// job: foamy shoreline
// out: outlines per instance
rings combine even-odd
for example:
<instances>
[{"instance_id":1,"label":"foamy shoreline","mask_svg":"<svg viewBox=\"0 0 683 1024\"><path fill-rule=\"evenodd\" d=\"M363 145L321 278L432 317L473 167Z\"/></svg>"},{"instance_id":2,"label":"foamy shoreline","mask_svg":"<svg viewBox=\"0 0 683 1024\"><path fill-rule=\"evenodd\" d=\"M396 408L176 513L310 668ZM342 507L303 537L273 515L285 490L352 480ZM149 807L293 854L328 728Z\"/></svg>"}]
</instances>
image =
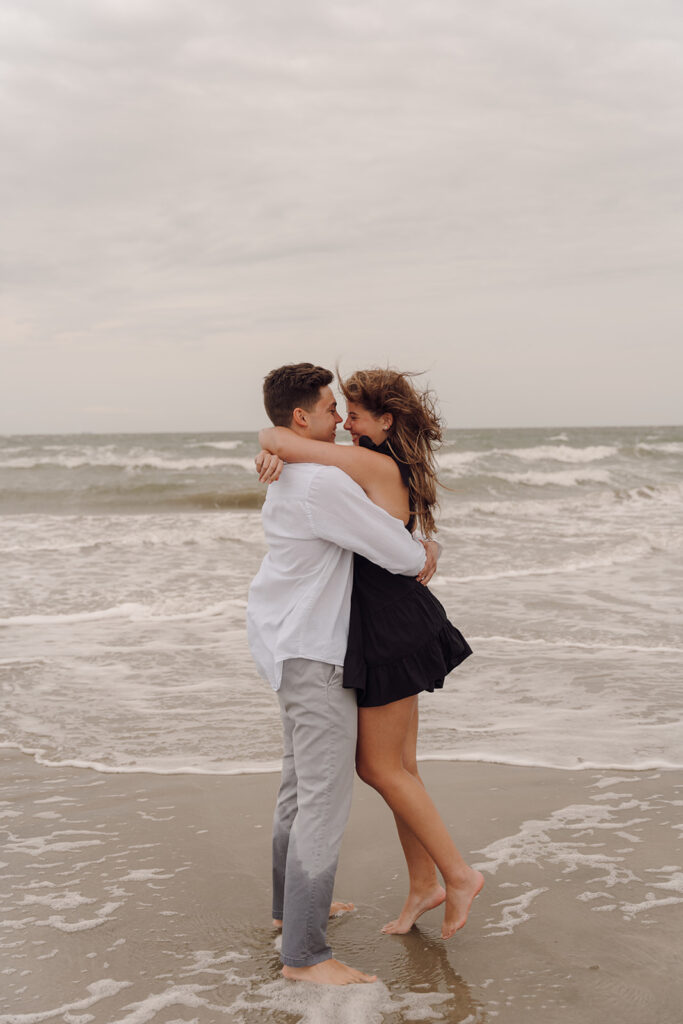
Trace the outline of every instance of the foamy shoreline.
<instances>
[{"instance_id":1,"label":"foamy shoreline","mask_svg":"<svg viewBox=\"0 0 683 1024\"><path fill-rule=\"evenodd\" d=\"M9 741L0 741L0 751L14 751L32 757L37 765L54 769L67 768L92 771L99 774L141 776L147 775L170 776L230 777L279 774L281 770L281 760L256 761L234 766L206 766L192 765L170 766L156 766L152 764L112 765L101 762L75 758L50 759L42 749L26 747ZM565 772L580 772L587 771L612 772L683 771L683 764L654 759L636 764L624 762L581 761L575 764L565 765L554 763L544 763L528 759L467 753L437 752L417 756L419 764L438 763L494 765L499 767L524 768Z\"/></svg>"},{"instance_id":2,"label":"foamy shoreline","mask_svg":"<svg viewBox=\"0 0 683 1024\"><path fill-rule=\"evenodd\" d=\"M87 765L101 772L225 773L275 770L281 748L278 703L256 671L246 643L245 610L248 588L266 551L258 507L263 495L250 462L258 449L255 433L91 435L0 439L5 600L0 608L2 739L39 753L46 764ZM576 772L589 767L634 770L683 766L679 680L683 645L683 536L679 527L683 480L683 427L450 430L440 454L443 473L439 527L445 548L432 587L451 619L469 640L475 654L449 677L441 693L421 700L421 753L428 758L548 766Z\"/></svg>"},{"instance_id":3,"label":"foamy shoreline","mask_svg":"<svg viewBox=\"0 0 683 1024\"><path fill-rule=\"evenodd\" d=\"M398 910L404 891L404 869L390 814L376 795L359 783L342 852L336 893L357 903L357 911L330 926L335 953L379 973L382 984L345 993L300 989L279 979L277 953L269 923L269 824L277 786L277 775L217 776L104 775L72 768L45 768L17 751L0 751L3 785L0 820L5 832L2 857L5 878L0 946L4 985L0 1003L0 1024L34 1024L48 1020L136 1024L158 1020L274 1022L287 1013L305 1024L336 1020L398 1022L421 1017L449 1020L598 1024L617 1019L623 1024L675 1024L683 992L677 974L683 882L680 813L683 772L570 772L480 764L424 763L423 775L460 847L488 879L466 928L447 945L439 939L439 911L424 916L420 929L403 938L380 936L378 927Z\"/></svg>"}]
</instances>

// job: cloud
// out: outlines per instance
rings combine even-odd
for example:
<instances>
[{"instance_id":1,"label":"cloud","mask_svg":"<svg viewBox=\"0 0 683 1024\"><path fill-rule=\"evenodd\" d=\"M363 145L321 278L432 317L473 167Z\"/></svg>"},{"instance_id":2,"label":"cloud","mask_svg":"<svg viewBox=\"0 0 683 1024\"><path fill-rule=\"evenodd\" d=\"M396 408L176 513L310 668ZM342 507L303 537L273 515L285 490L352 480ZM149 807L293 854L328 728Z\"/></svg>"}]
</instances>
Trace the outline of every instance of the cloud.
<instances>
[{"instance_id":1,"label":"cloud","mask_svg":"<svg viewBox=\"0 0 683 1024\"><path fill-rule=\"evenodd\" d=\"M557 322L582 293L614 278L658 297L681 263L683 17L678 4L574 0L477 3L473 0L264 2L248 6L232 0L30 0L3 2L0 33L6 99L0 115L5 154L1 183L5 209L0 264L10 302L2 326L10 342L53 353L56 371L84 345L125 361L142 345L163 353L195 347L215 352L247 341L243 364L256 374L255 353L287 352L296 339L366 350L408 352L418 324L430 324L434 362L447 355L452 323L471 317L470 332L507 335L510 321L502 311L509 289L521 289L526 302L514 327L533 335L537 308ZM604 288L604 304L589 304L611 326L601 342L615 352L632 313L618 289Z\"/></svg>"}]
</instances>

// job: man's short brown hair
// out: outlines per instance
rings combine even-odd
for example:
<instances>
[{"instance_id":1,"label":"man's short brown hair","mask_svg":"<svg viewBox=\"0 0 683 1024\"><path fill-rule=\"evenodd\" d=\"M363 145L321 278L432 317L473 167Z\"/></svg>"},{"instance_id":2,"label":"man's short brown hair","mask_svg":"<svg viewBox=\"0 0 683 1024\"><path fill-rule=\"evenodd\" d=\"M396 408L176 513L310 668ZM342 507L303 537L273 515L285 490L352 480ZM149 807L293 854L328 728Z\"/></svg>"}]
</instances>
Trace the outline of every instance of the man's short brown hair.
<instances>
[{"instance_id":1,"label":"man's short brown hair","mask_svg":"<svg viewBox=\"0 0 683 1024\"><path fill-rule=\"evenodd\" d=\"M320 389L333 381L333 373L327 369L308 363L286 365L273 370L264 379L263 391L265 408L269 418L275 426L290 426L295 408L302 408L310 411L320 398Z\"/></svg>"}]
</instances>

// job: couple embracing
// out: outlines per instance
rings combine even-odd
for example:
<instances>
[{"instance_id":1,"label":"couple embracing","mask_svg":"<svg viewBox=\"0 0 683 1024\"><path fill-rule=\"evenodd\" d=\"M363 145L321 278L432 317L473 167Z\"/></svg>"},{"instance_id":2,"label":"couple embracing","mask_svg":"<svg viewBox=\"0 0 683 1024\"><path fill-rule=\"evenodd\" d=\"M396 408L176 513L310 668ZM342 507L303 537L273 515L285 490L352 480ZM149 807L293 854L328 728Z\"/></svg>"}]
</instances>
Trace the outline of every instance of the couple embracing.
<instances>
[{"instance_id":1,"label":"couple embracing","mask_svg":"<svg viewBox=\"0 0 683 1024\"><path fill-rule=\"evenodd\" d=\"M444 904L443 939L464 926L472 901L483 885L483 876L464 862L424 787L417 770L418 693L442 687L445 676L472 652L426 585L435 571L439 548L433 540L436 481L434 446L441 440L441 426L429 394L418 392L407 374L381 369L356 372L339 384L347 405L346 429L351 432L353 447L334 444L339 416L330 371L305 362L274 369L264 381L264 407L274 426L260 432L261 453L256 461L261 480L270 484L262 515L269 550L250 588L247 614L250 649L261 674L278 693L283 729L283 766L273 825L273 921L282 928L282 973L286 978L338 985L375 981L375 977L334 959L326 935L340 844L350 809L354 771L381 794L393 812L409 872L410 891L399 917L382 928L385 933L406 933L423 912Z\"/></svg>"}]
</instances>

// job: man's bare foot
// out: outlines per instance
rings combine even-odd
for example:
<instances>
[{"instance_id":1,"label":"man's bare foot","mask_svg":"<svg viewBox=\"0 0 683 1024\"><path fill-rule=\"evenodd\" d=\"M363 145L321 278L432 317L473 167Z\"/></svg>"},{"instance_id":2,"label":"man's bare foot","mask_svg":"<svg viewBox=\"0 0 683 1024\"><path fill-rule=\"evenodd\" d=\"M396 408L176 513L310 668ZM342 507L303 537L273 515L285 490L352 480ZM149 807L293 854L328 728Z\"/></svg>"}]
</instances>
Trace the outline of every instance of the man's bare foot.
<instances>
[{"instance_id":1,"label":"man's bare foot","mask_svg":"<svg viewBox=\"0 0 683 1024\"><path fill-rule=\"evenodd\" d=\"M354 910L356 905L351 902L337 901L333 901L330 908L329 916L330 918L342 916L343 914ZM273 927L277 929L282 929L282 919L273 919Z\"/></svg>"},{"instance_id":2,"label":"man's bare foot","mask_svg":"<svg viewBox=\"0 0 683 1024\"><path fill-rule=\"evenodd\" d=\"M282 974L287 980L312 982L314 983L340 986L344 985L376 982L377 975L369 975L340 962L335 959L329 959L315 965L306 967L293 967L286 965L282 967Z\"/></svg>"},{"instance_id":3,"label":"man's bare foot","mask_svg":"<svg viewBox=\"0 0 683 1024\"><path fill-rule=\"evenodd\" d=\"M386 924L381 930L385 934L406 934L413 926L418 918L427 911L437 907L446 900L446 890L439 884L424 894L410 892L398 918Z\"/></svg>"},{"instance_id":4,"label":"man's bare foot","mask_svg":"<svg viewBox=\"0 0 683 1024\"><path fill-rule=\"evenodd\" d=\"M443 922L441 936L444 940L450 938L454 933L465 925L473 901L484 885L484 878L481 872L468 867L467 873L460 885L446 887L446 909Z\"/></svg>"}]
</instances>

